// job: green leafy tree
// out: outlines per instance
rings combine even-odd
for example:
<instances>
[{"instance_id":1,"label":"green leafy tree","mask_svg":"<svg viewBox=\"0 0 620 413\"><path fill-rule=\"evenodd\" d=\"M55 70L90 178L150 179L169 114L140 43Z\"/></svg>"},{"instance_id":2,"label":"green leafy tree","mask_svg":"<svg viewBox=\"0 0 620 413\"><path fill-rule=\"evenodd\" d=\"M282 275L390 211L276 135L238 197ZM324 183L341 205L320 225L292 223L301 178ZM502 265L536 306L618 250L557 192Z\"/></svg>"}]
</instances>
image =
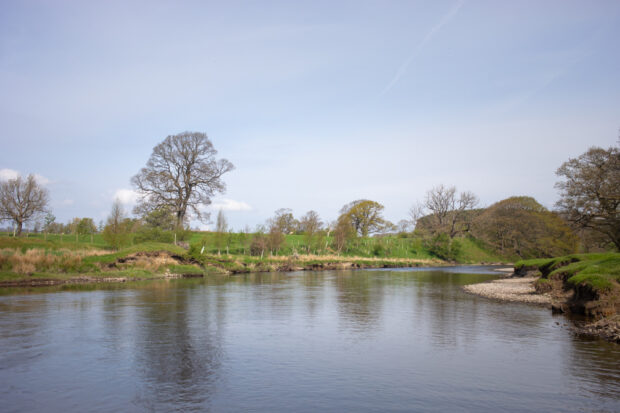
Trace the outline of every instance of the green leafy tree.
<instances>
[{"instance_id":1,"label":"green leafy tree","mask_svg":"<svg viewBox=\"0 0 620 413\"><path fill-rule=\"evenodd\" d=\"M555 174L564 179L555 185L559 189L561 198L556 205L566 219L577 229L588 229L604 236L614 245L616 249L620 251L620 150L617 146L606 149L596 147L592 147L585 153L576 158L572 158L561 165Z\"/></svg>"},{"instance_id":2,"label":"green leafy tree","mask_svg":"<svg viewBox=\"0 0 620 413\"><path fill-rule=\"evenodd\" d=\"M341 215L334 225L333 234L333 246L337 253L339 254L346 250L348 244L356 235L356 231L351 222L348 216L345 214Z\"/></svg>"},{"instance_id":3,"label":"green leafy tree","mask_svg":"<svg viewBox=\"0 0 620 413\"><path fill-rule=\"evenodd\" d=\"M348 220L357 234L365 238L370 234L384 231L393 227L391 223L383 218L382 214L384 206L374 201L361 199L352 202L344 206L340 211L341 215L339 219Z\"/></svg>"},{"instance_id":4,"label":"green leafy tree","mask_svg":"<svg viewBox=\"0 0 620 413\"><path fill-rule=\"evenodd\" d=\"M77 233L81 235L94 234L97 230L97 228L92 218L81 218L77 224Z\"/></svg>"},{"instance_id":5,"label":"green leafy tree","mask_svg":"<svg viewBox=\"0 0 620 413\"><path fill-rule=\"evenodd\" d=\"M550 257L569 254L576 250L576 237L558 214L549 211L531 197L512 197L496 203L481 213L477 218L473 226L473 231L476 236L489 244L497 251L504 256L524 258Z\"/></svg>"},{"instance_id":6,"label":"green leafy tree","mask_svg":"<svg viewBox=\"0 0 620 413\"><path fill-rule=\"evenodd\" d=\"M165 206L163 207L157 208L144 212L142 216L142 219L145 225L150 228L158 228L165 231L172 231L176 229L176 220L174 212L169 207Z\"/></svg>"}]
</instances>

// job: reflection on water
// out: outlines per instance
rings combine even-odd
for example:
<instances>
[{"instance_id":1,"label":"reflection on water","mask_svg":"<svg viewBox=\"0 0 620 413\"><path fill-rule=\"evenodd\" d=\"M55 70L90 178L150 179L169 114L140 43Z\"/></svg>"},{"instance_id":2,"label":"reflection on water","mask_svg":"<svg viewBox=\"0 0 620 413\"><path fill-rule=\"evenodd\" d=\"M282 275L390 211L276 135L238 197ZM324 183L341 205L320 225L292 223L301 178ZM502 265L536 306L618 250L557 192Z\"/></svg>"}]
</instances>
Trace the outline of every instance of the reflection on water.
<instances>
[{"instance_id":1,"label":"reflection on water","mask_svg":"<svg viewBox=\"0 0 620 413\"><path fill-rule=\"evenodd\" d=\"M439 269L310 272L283 274L250 274L237 277L164 281L96 286L66 286L41 289L4 291L0 301L0 398L3 411L288 411L452 411L620 411L620 346L576 336L565 326L565 318L551 316L548 310L520 304L502 304L463 293L460 286L497 277L486 268L459 268Z\"/></svg>"}]
</instances>

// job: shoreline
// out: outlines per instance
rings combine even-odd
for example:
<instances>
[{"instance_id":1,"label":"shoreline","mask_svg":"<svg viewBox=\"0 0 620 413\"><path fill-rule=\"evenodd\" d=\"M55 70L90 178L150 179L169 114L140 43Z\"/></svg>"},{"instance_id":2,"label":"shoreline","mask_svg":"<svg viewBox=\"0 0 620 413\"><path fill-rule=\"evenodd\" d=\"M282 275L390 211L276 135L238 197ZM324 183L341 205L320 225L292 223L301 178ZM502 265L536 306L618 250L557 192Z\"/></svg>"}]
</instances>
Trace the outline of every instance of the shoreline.
<instances>
[{"instance_id":1,"label":"shoreline","mask_svg":"<svg viewBox=\"0 0 620 413\"><path fill-rule=\"evenodd\" d=\"M548 293L541 293L536 291L534 284L539 278L529 276L519 277L512 274L503 275L503 278L481 283L465 285L461 288L467 293L499 302L521 303L543 307L553 310L557 304L558 297L554 297ZM601 339L613 343L620 344L620 315L616 315L595 320L577 322L573 319L570 330L577 334Z\"/></svg>"},{"instance_id":2,"label":"shoreline","mask_svg":"<svg viewBox=\"0 0 620 413\"><path fill-rule=\"evenodd\" d=\"M55 274L42 274L41 277L23 276L17 279L0 281L0 288L31 287L42 287L64 285L118 283L171 279L218 277L225 277L245 274L253 272L260 273L281 273L305 271L347 270L393 268L416 268L424 266L441 268L449 265L444 263L421 261L410 261L406 262L378 260L367 260L366 262L344 261L335 262L331 261L307 263L300 262L293 264L284 261L275 266L273 262L266 268L256 268L254 272L248 268L244 268L228 270L213 266L206 266L202 273L160 273L147 276L125 276L121 274L114 275L112 271L105 275L77 275L73 277L67 277L64 273L62 278L53 278ZM209 269L216 270L211 273Z\"/></svg>"},{"instance_id":3,"label":"shoreline","mask_svg":"<svg viewBox=\"0 0 620 413\"><path fill-rule=\"evenodd\" d=\"M471 294L498 301L532 304L551 308L551 296L547 294L540 294L535 291L534 282L538 279L535 277L511 278L509 275L508 278L502 278L495 280L462 286L463 290Z\"/></svg>"}]
</instances>

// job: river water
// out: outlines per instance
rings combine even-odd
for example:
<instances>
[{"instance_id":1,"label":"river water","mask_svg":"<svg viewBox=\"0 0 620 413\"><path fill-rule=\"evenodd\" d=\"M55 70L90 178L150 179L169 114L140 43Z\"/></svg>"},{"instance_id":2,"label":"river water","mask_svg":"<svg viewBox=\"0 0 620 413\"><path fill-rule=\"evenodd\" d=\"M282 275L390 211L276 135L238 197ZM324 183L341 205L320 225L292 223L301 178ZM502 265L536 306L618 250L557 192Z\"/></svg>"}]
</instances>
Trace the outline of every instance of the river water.
<instances>
[{"instance_id":1,"label":"river water","mask_svg":"<svg viewBox=\"0 0 620 413\"><path fill-rule=\"evenodd\" d=\"M301 412L473 411L480 412L515 411L620 411L620 346L575 335L564 317L550 315L550 310L521 304L500 303L464 293L460 286L498 277L486 267L460 267L444 269L337 271L247 275L224 278L158 281L140 283L5 291L0 297L0 412L224 411Z\"/></svg>"}]
</instances>

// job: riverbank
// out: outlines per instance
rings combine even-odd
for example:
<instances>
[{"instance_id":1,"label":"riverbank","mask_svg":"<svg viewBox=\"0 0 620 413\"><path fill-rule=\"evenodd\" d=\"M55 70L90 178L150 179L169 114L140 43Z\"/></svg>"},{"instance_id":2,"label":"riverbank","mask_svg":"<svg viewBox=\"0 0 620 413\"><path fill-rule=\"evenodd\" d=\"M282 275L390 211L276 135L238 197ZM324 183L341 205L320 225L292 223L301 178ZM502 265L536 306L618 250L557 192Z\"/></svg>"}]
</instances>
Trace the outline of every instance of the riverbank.
<instances>
[{"instance_id":1,"label":"riverbank","mask_svg":"<svg viewBox=\"0 0 620 413\"><path fill-rule=\"evenodd\" d=\"M533 277L525 277L521 278L504 278L482 283L467 285L462 288L472 294L499 301L527 303L551 307L551 297L547 294L540 294L536 292L534 285L537 278Z\"/></svg>"},{"instance_id":2,"label":"riverbank","mask_svg":"<svg viewBox=\"0 0 620 413\"><path fill-rule=\"evenodd\" d=\"M258 257L225 255L190 254L182 248L165 244L152 243L137 246L118 252L94 251L90 250L62 251L28 250L24 252L5 249L0 252L0 287L39 286L70 284L105 283L152 280L170 278L193 278L209 276L226 276L254 272L276 272L342 270L350 269L434 266L441 266L449 264L440 260L389 258L373 258L307 255Z\"/></svg>"},{"instance_id":3,"label":"riverbank","mask_svg":"<svg viewBox=\"0 0 620 413\"><path fill-rule=\"evenodd\" d=\"M584 316L585 320L575 325L572 329L579 334L599 337L611 342L620 343L620 253L606 253L604 254L579 254L549 259L541 259L516 262L513 273L506 278L488 282L470 285L463 287L467 292L495 300L510 302L520 302L547 306L555 312Z\"/></svg>"}]
</instances>

